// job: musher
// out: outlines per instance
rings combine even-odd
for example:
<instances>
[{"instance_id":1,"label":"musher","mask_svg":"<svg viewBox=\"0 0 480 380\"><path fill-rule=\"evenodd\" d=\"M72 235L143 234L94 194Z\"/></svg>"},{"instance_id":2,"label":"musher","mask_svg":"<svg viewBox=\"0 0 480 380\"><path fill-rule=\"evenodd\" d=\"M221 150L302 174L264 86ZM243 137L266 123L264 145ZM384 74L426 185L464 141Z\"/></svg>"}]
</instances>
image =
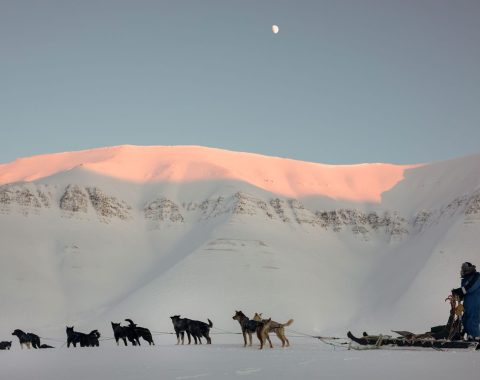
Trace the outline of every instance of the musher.
<instances>
[{"instance_id":1,"label":"musher","mask_svg":"<svg viewBox=\"0 0 480 380\"><path fill-rule=\"evenodd\" d=\"M464 313L462 319L463 326L469 340L480 339L480 273L476 271L476 266L468 262L464 262L462 265L460 274L462 279L460 288L452 289L452 294L458 296L463 299Z\"/></svg>"}]
</instances>

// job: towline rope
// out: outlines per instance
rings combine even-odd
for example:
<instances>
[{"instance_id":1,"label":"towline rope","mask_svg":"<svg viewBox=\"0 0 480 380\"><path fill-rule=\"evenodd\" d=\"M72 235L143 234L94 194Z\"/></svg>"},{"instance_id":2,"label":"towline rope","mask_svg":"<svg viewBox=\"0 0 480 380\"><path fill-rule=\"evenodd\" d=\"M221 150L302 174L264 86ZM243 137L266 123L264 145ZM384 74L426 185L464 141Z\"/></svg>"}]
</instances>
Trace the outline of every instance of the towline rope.
<instances>
[{"instance_id":1,"label":"towline rope","mask_svg":"<svg viewBox=\"0 0 480 380\"><path fill-rule=\"evenodd\" d=\"M227 335L229 334L234 335L243 334L239 332L232 332L228 330L223 329L213 326L212 329L215 329L220 331L221 332L213 333L211 334L223 334Z\"/></svg>"},{"instance_id":2,"label":"towline rope","mask_svg":"<svg viewBox=\"0 0 480 380\"><path fill-rule=\"evenodd\" d=\"M65 341L62 339L50 338L39 336L39 338L44 340L57 342L62 343Z\"/></svg>"},{"instance_id":3,"label":"towline rope","mask_svg":"<svg viewBox=\"0 0 480 380\"><path fill-rule=\"evenodd\" d=\"M173 335L176 333L172 332L156 331L151 331L152 335Z\"/></svg>"},{"instance_id":4,"label":"towline rope","mask_svg":"<svg viewBox=\"0 0 480 380\"><path fill-rule=\"evenodd\" d=\"M310 338L317 339L326 344L330 345L334 347L340 347L345 348L346 343L339 344L335 344L328 341L333 340L340 340L345 338L333 337L325 337L313 335L301 332L296 330L290 329L286 329L287 332L290 332L297 335L288 334L287 336L291 337L300 338ZM214 326L211 328L218 331L212 332L211 335L242 335L242 332L235 332L225 329ZM50 337L38 336L43 340L55 342L63 344L60 348L64 347L67 343L67 341L63 339L59 338L52 338ZM155 336L170 335L175 335L175 332L159 331L151 330L151 334ZM105 341L114 340L115 338L110 336L106 336L98 339L100 341Z\"/></svg>"}]
</instances>

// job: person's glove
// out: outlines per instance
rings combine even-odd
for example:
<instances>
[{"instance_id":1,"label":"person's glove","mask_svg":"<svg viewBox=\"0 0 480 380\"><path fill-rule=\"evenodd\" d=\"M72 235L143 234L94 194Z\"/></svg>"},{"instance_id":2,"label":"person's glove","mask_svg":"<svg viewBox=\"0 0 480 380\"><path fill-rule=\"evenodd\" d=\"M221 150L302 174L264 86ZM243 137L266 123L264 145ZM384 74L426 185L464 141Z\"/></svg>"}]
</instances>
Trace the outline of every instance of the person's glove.
<instances>
[{"instance_id":1,"label":"person's glove","mask_svg":"<svg viewBox=\"0 0 480 380\"><path fill-rule=\"evenodd\" d=\"M464 296L464 294L462 288L454 288L456 289L452 289L451 293L454 295L458 296L462 299Z\"/></svg>"}]
</instances>

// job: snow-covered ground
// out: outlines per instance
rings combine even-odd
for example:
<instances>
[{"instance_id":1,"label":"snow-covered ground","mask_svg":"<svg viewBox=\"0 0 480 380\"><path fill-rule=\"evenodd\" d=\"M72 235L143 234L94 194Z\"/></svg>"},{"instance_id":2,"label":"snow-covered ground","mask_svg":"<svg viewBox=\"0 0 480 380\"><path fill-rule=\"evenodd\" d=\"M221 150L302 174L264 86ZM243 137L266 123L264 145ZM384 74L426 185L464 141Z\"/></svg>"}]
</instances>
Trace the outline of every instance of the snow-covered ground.
<instances>
[{"instance_id":1,"label":"snow-covered ground","mask_svg":"<svg viewBox=\"0 0 480 380\"><path fill-rule=\"evenodd\" d=\"M356 379L360 380L383 379L395 380L416 379L476 379L480 369L479 352L398 350L386 351L377 350L357 351L331 347L318 342L292 338L292 347L287 349L276 348L260 351L256 348L244 348L235 343L225 343L197 346L174 346L172 337L171 342L159 343L154 347L116 347L112 342L106 342L98 349L21 350L17 349L7 352L0 352L1 378L11 380L39 379L58 380L116 379L121 380L172 379L178 380L189 379L295 379Z\"/></svg>"},{"instance_id":2,"label":"snow-covered ground","mask_svg":"<svg viewBox=\"0 0 480 380\"><path fill-rule=\"evenodd\" d=\"M205 321L209 317L217 330L239 331L238 323L231 318L237 309L252 317L255 311L282 323L293 317L290 334L301 333L345 336L347 330L381 333L392 329L422 332L447 320L449 306L443 300L459 282L459 265L466 260L480 264L480 155L436 163L407 166L376 164L332 166L198 147L138 147L124 146L25 158L0 166L0 340L12 340L11 332L17 328L60 340L65 338L65 325L74 325L77 331L99 330L104 338L112 335L109 321L120 322L129 317L154 331L172 331L170 316L176 314ZM115 347L107 340L99 350L20 351L17 341L10 352L0 352L1 369L12 378L24 378L29 371L73 378L101 378L103 374L121 373L118 378L151 378L154 372L169 378L240 376L317 376L369 378L383 372L394 378L416 373L474 373L473 354L447 352L347 352L298 338L291 349L258 350L239 347L237 343L216 337L211 347L175 347L172 336L165 336L155 348L127 349Z\"/></svg>"}]
</instances>

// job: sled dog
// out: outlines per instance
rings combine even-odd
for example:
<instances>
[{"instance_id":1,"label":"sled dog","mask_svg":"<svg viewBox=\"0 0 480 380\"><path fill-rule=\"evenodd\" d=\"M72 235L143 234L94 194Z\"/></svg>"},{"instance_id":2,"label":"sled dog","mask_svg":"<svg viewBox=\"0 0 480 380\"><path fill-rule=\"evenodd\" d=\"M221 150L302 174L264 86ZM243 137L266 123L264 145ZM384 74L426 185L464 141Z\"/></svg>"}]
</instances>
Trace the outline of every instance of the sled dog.
<instances>
[{"instance_id":1,"label":"sled dog","mask_svg":"<svg viewBox=\"0 0 480 380\"><path fill-rule=\"evenodd\" d=\"M293 319L288 320L286 323L280 323L273 321L269 318L268 320L262 319L262 313L255 313L254 320L263 322L263 326L257 330L257 335L261 343L260 349L262 349L264 344L265 344L265 340L268 340L270 344L270 348L274 348L268 336L269 333L275 333L282 343L282 347L289 347L290 345L289 341L285 335L285 331L284 328L291 325L293 323Z\"/></svg>"}]
</instances>

